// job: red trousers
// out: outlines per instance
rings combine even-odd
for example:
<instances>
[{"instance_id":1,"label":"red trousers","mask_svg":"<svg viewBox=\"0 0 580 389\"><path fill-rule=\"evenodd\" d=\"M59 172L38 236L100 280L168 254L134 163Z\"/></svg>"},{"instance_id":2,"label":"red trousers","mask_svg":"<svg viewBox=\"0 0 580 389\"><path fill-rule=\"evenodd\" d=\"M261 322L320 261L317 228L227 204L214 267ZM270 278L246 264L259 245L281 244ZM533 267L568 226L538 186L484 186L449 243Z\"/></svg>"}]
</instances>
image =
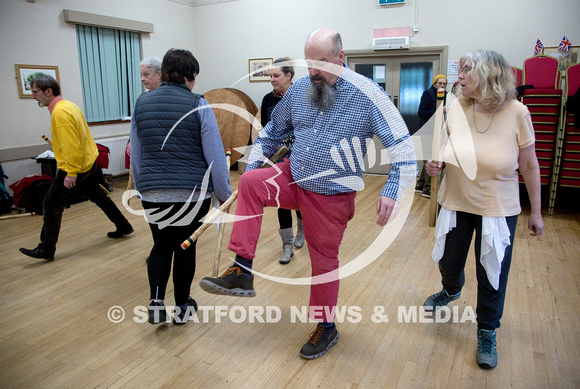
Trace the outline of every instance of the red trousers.
<instances>
[{"instance_id":1,"label":"red trousers","mask_svg":"<svg viewBox=\"0 0 580 389\"><path fill-rule=\"evenodd\" d=\"M311 284L310 307L310 318L317 321L333 321L337 301L339 285L338 270L339 266L338 255L339 247L348 222L354 215L354 203L356 192L327 196L305 190L293 182L290 170L290 163L287 159L274 167L249 171L241 176L238 187L238 197L236 211L236 219L234 223L228 248L243 258L250 259L254 258L260 232L264 207L276 207L301 211L305 236L310 256L313 277L317 276ZM243 216L254 216L258 216L244 219Z\"/></svg>"}]
</instances>

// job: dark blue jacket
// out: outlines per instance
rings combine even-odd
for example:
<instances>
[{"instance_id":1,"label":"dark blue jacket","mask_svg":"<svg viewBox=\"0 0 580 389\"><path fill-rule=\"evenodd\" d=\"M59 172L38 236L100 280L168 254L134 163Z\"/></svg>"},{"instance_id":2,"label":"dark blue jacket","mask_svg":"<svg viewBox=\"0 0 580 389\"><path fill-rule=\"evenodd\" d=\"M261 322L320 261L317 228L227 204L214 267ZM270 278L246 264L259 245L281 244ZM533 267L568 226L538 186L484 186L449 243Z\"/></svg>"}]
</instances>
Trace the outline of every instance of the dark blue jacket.
<instances>
[{"instance_id":1,"label":"dark blue jacket","mask_svg":"<svg viewBox=\"0 0 580 389\"><path fill-rule=\"evenodd\" d=\"M201 132L201 123L198 112L190 112L198 107L201 95L192 93L185 84L164 83L156 89L140 96L136 103L134 114L137 131L141 144L141 165L137 190L141 192L156 189L184 189L193 190L195 186L200 191L203 178L208 168L202 151ZM210 179L208 191L213 191Z\"/></svg>"}]
</instances>

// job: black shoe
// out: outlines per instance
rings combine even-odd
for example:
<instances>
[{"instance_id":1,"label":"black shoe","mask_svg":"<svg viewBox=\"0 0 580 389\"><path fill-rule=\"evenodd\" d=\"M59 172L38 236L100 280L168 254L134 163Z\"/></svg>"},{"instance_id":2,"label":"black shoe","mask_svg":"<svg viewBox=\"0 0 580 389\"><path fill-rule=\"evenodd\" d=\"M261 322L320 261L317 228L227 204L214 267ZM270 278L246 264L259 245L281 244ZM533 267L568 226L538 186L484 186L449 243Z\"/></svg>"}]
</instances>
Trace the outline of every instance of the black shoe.
<instances>
[{"instance_id":1,"label":"black shoe","mask_svg":"<svg viewBox=\"0 0 580 389\"><path fill-rule=\"evenodd\" d=\"M167 321L167 314L163 302L158 302L152 301L150 303L148 312L149 314L149 320L148 320L150 324L158 324L163 323Z\"/></svg>"},{"instance_id":2,"label":"black shoe","mask_svg":"<svg viewBox=\"0 0 580 389\"><path fill-rule=\"evenodd\" d=\"M113 232L109 232L108 231L107 236L111 238L120 238L126 235L128 235L135 231L134 230L130 224L122 228L117 228L117 230Z\"/></svg>"},{"instance_id":3,"label":"black shoe","mask_svg":"<svg viewBox=\"0 0 580 389\"><path fill-rule=\"evenodd\" d=\"M31 250L30 249L20 248L19 251L25 255L29 256L30 257L40 259L44 259L48 261L52 261L54 260L54 256L55 250L46 250L39 247L41 246L37 246L37 247Z\"/></svg>"},{"instance_id":4,"label":"black shoe","mask_svg":"<svg viewBox=\"0 0 580 389\"><path fill-rule=\"evenodd\" d=\"M430 193L430 189L424 189L422 193L422 197L429 198L431 197Z\"/></svg>"},{"instance_id":5,"label":"black shoe","mask_svg":"<svg viewBox=\"0 0 580 389\"><path fill-rule=\"evenodd\" d=\"M300 351L300 355L304 358L309 359L315 359L320 357L327 353L328 350L335 344L336 344L339 338L339 334L335 326L330 330L326 330L322 324L318 324L316 330L310 334L310 340L304 345Z\"/></svg>"},{"instance_id":6,"label":"black shoe","mask_svg":"<svg viewBox=\"0 0 580 389\"><path fill-rule=\"evenodd\" d=\"M188 299L187 308L183 309L180 306L176 306L176 312L173 319L173 324L177 325L181 325L186 324L190 317L198 310L198 306L196 302L193 298L189 297ZM178 308L180 312L177 312Z\"/></svg>"},{"instance_id":7,"label":"black shoe","mask_svg":"<svg viewBox=\"0 0 580 389\"><path fill-rule=\"evenodd\" d=\"M228 268L222 276L217 278L205 277L200 281L200 287L208 293L224 295L232 295L244 297L255 297L255 292L253 288L253 274L244 274L239 266L233 266Z\"/></svg>"},{"instance_id":8,"label":"black shoe","mask_svg":"<svg viewBox=\"0 0 580 389\"><path fill-rule=\"evenodd\" d=\"M424 192L423 191L423 185L417 184L416 183L415 192L420 193Z\"/></svg>"},{"instance_id":9,"label":"black shoe","mask_svg":"<svg viewBox=\"0 0 580 389\"><path fill-rule=\"evenodd\" d=\"M331 330L326 330L322 324L318 324L315 330L310 335L310 339L300 350L300 354L303 358L310 359L314 359L319 358L325 354L333 346L338 342L339 335L335 325Z\"/></svg>"}]
</instances>

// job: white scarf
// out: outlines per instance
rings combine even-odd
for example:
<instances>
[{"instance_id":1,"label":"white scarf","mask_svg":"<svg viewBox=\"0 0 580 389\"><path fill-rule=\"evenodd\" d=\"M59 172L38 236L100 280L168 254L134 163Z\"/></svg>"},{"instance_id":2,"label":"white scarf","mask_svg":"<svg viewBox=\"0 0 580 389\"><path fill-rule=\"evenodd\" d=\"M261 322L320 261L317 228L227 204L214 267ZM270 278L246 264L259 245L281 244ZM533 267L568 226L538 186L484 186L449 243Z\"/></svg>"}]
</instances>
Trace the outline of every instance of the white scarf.
<instances>
[{"instance_id":1,"label":"white scarf","mask_svg":"<svg viewBox=\"0 0 580 389\"><path fill-rule=\"evenodd\" d=\"M482 225L481 256L480 261L486 272L490 284L498 291L501 271L501 265L503 260L506 247L510 245L510 232L505 217L482 217ZM437 266L444 253L445 246L446 234L456 227L456 211L451 211L442 207L438 216L435 234L436 241L432 252L432 256Z\"/></svg>"}]
</instances>

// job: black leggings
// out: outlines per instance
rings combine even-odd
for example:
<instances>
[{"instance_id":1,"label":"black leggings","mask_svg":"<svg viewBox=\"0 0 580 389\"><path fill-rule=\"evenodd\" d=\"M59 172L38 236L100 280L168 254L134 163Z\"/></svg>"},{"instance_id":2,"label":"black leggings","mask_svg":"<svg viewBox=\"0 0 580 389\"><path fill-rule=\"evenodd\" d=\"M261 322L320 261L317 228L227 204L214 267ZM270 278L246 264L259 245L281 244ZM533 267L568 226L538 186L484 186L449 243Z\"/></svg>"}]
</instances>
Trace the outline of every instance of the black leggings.
<instances>
[{"instance_id":1,"label":"black leggings","mask_svg":"<svg viewBox=\"0 0 580 389\"><path fill-rule=\"evenodd\" d=\"M175 305L183 305L187 304L191 286L195 272L196 264L196 241L185 251L179 246L203 223L199 222L209 211L211 199L205 199L191 222L186 225L179 225L179 220L172 225L163 227L160 221L154 222L150 221L149 225L152 233L154 244L149 256L148 265L148 274L150 286L150 298L164 300L168 280L171 272L172 258L174 262L173 276ZM162 218L161 222L181 212L181 208L186 204L185 218L193 210L197 203L158 203L142 201L145 210L158 209L163 212L169 210L168 214Z\"/></svg>"},{"instance_id":2,"label":"black leggings","mask_svg":"<svg viewBox=\"0 0 580 389\"><path fill-rule=\"evenodd\" d=\"M291 210L286 209L278 208L278 217L280 228L281 229L292 228L292 217ZM299 210L296 210L296 214L297 218L301 220L302 219L301 214Z\"/></svg>"}]
</instances>

